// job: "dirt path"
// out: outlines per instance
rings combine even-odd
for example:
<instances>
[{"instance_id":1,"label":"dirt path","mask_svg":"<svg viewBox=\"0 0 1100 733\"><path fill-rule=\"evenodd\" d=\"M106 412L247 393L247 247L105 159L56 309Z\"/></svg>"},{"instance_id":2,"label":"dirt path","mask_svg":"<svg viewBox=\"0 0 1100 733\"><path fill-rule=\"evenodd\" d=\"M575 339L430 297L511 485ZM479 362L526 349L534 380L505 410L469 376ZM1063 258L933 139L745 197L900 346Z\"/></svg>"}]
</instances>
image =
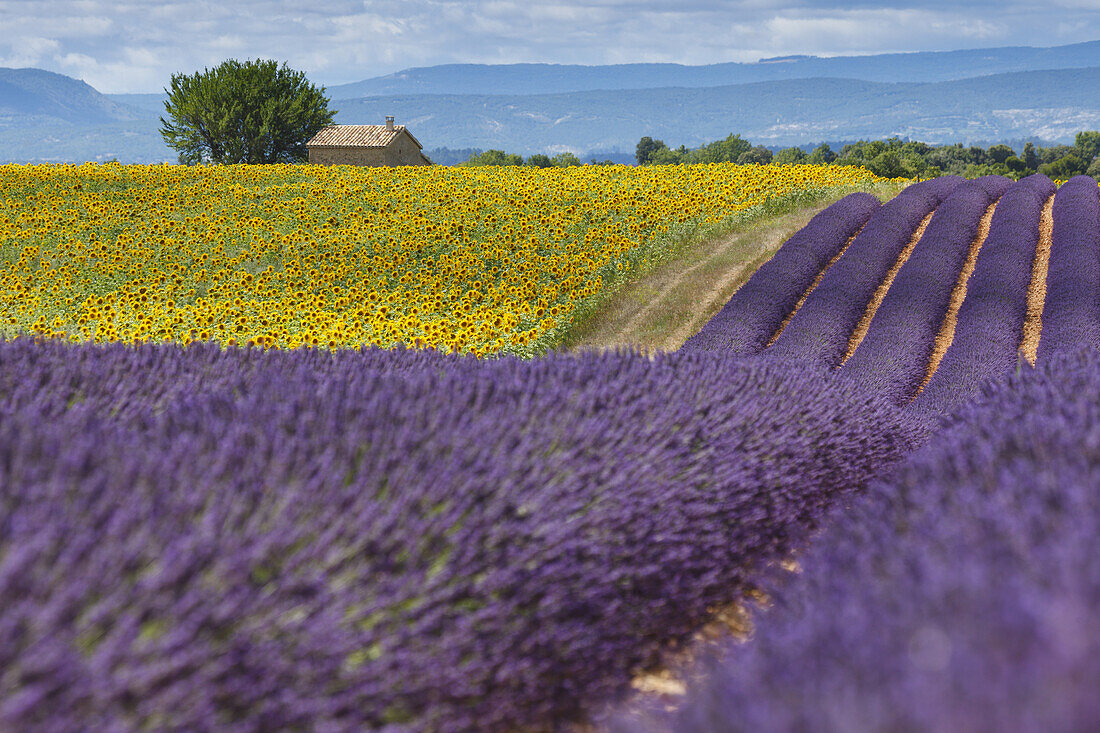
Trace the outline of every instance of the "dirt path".
<instances>
[{"instance_id":1,"label":"dirt path","mask_svg":"<svg viewBox=\"0 0 1100 733\"><path fill-rule=\"evenodd\" d=\"M864 227L862 225L847 241L839 252L831 258L822 271L818 273L812 282L802 294L792 310L784 319L776 331L767 342L766 347L771 347L779 338L789 323L799 311L807 299L821 282L828 271L845 253L856 237L862 232Z\"/></svg>"},{"instance_id":2,"label":"dirt path","mask_svg":"<svg viewBox=\"0 0 1100 733\"><path fill-rule=\"evenodd\" d=\"M876 290L864 313L849 339L849 343L844 357L841 363L843 365L851 357L866 335L869 329L871 321L885 297L897 274L908 259L922 237L935 211L934 210L923 218L914 231L910 239Z\"/></svg>"},{"instance_id":3,"label":"dirt path","mask_svg":"<svg viewBox=\"0 0 1100 733\"><path fill-rule=\"evenodd\" d=\"M979 253L988 235L997 202L989 206L980 220L978 232L972 242L966 259L951 294L947 311L936 338L927 367L925 376L916 394L920 393L932 378L953 340L957 324L958 312L966 296L968 280L974 271Z\"/></svg>"},{"instance_id":4,"label":"dirt path","mask_svg":"<svg viewBox=\"0 0 1100 733\"><path fill-rule=\"evenodd\" d=\"M1024 356L1032 366L1035 362L1041 333L1042 313L1045 301L1047 278L1053 228L1053 218L1052 211L1054 196L1052 195L1045 204L1041 216L1039 230L1040 234L1032 269L1032 274L1028 292L1028 304L1021 347Z\"/></svg>"},{"instance_id":5,"label":"dirt path","mask_svg":"<svg viewBox=\"0 0 1100 733\"><path fill-rule=\"evenodd\" d=\"M664 264L640 280L625 287L602 309L565 341L565 350L610 349L634 344L649 353L675 350L717 313L739 287L792 235L807 224L813 216L844 195L838 194L814 205L762 222L746 224L724 237L694 245L674 260Z\"/></svg>"},{"instance_id":6,"label":"dirt path","mask_svg":"<svg viewBox=\"0 0 1100 733\"><path fill-rule=\"evenodd\" d=\"M631 685L636 694L660 702L667 708L673 708L679 704L686 692L686 681L692 669L692 665L703 650L729 639L745 640L752 629L748 610L742 604L730 604L714 611L711 620L696 632L689 643L679 648L665 650L661 665L658 669L636 675L633 679Z\"/></svg>"}]
</instances>

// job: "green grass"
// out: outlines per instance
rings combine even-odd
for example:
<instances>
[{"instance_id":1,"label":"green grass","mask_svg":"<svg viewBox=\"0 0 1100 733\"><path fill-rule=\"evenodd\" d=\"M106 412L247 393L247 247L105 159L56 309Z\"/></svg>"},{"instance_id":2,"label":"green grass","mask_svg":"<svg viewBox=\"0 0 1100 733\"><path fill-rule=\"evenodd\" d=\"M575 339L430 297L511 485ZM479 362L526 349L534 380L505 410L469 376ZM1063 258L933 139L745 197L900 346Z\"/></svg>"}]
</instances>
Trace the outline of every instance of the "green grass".
<instances>
[{"instance_id":1,"label":"green grass","mask_svg":"<svg viewBox=\"0 0 1100 733\"><path fill-rule=\"evenodd\" d=\"M602 291L580 305L572 322L558 331L559 347L564 350L606 347L632 343L651 348L666 348L671 336L684 328L686 318L697 318L699 309L698 296L711 288L715 280L741 268L734 290L774 254L775 250L813 214L850 193L866 190L885 202L895 196L909 184L875 183L862 186L803 191L741 212L715 224L686 226L668 234L668 242L652 242L636 254L638 265L629 275L610 282ZM626 328L627 321L642 309L652 310L654 314L637 328ZM760 250L759 241L775 235L778 223L782 235L774 246ZM783 225L784 218L799 221L797 226Z\"/></svg>"}]
</instances>

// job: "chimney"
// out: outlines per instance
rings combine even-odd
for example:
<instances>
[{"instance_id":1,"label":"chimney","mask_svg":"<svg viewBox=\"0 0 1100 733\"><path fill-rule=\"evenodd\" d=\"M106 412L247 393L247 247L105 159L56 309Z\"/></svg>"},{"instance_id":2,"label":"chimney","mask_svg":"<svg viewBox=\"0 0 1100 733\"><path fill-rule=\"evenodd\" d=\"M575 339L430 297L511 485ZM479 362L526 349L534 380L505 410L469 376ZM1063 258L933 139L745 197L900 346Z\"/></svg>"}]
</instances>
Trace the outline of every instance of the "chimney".
<instances>
[{"instance_id":1,"label":"chimney","mask_svg":"<svg viewBox=\"0 0 1100 733\"><path fill-rule=\"evenodd\" d=\"M391 132L394 128L394 116L385 116L386 124L386 129Z\"/></svg>"}]
</instances>

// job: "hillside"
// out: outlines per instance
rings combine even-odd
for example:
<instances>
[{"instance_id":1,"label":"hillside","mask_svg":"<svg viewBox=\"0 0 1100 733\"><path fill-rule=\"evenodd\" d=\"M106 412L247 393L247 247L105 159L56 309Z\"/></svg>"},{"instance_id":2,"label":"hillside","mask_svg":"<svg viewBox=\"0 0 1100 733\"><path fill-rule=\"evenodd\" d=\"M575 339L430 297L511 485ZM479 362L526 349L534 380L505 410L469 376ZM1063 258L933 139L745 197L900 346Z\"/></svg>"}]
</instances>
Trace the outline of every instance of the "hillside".
<instances>
[{"instance_id":1,"label":"hillside","mask_svg":"<svg viewBox=\"0 0 1100 733\"><path fill-rule=\"evenodd\" d=\"M827 59L797 58L766 63L687 67L671 65L631 65L600 67L521 65L493 67L436 67L407 73L434 81L414 84L419 89L436 89L448 80L458 90L486 86L500 90L517 88L516 73L530 75L522 94L391 94L353 98L340 96L369 88L367 82L330 88L339 124L381 122L389 114L411 127L427 149L502 149L517 153L631 154L642 135L662 139L672 146L694 146L735 132L756 143L775 147L896 136L933 143L985 143L1023 139L1068 143L1076 131L1100 127L1100 42L1048 49L1002 49ZM117 159L128 162L156 162L176 159L157 133L163 94L103 95L81 81L35 69L0 69L0 162L71 161ZM914 77L918 61L929 80L909 81L827 77L789 78L705 87L688 84L655 87L655 81L695 73L693 84L716 80L719 66L761 73L793 75L817 67L853 74ZM935 76L975 74L993 67L1059 64L1096 56L1090 67L1016 71L936 81ZM652 83L645 89L609 89L531 94L532 88L593 84Z\"/></svg>"},{"instance_id":2,"label":"hillside","mask_svg":"<svg viewBox=\"0 0 1100 733\"><path fill-rule=\"evenodd\" d=\"M735 132L764 145L794 145L811 141L902 136L934 143L1031 137L1068 141L1077 130L1100 126L1100 68L1080 69L1008 73L957 81L928 83L889 83L823 78L765 82L698 89L680 88L581 92L544 95L410 95L337 101L337 122L353 123L383 119L384 114L394 114L430 146L500 148L515 152L611 150L629 151L643 134L660 138L672 145L694 146Z\"/></svg>"},{"instance_id":3,"label":"hillside","mask_svg":"<svg viewBox=\"0 0 1100 733\"><path fill-rule=\"evenodd\" d=\"M159 122L155 118L96 125L60 124L48 124L14 127L0 126L0 163L40 163L103 162L114 160L125 163L148 163L177 162L177 154L165 145L159 133Z\"/></svg>"},{"instance_id":4,"label":"hillside","mask_svg":"<svg viewBox=\"0 0 1100 733\"><path fill-rule=\"evenodd\" d=\"M162 92L156 93L126 94L109 94L104 96L118 103L142 110L146 112L154 112L159 115L164 113L164 103L168 96Z\"/></svg>"},{"instance_id":5,"label":"hillside","mask_svg":"<svg viewBox=\"0 0 1100 733\"><path fill-rule=\"evenodd\" d=\"M84 82L61 74L34 68L0 68L0 128L47 124L104 124L141 119L144 115L141 111L108 98Z\"/></svg>"}]
</instances>

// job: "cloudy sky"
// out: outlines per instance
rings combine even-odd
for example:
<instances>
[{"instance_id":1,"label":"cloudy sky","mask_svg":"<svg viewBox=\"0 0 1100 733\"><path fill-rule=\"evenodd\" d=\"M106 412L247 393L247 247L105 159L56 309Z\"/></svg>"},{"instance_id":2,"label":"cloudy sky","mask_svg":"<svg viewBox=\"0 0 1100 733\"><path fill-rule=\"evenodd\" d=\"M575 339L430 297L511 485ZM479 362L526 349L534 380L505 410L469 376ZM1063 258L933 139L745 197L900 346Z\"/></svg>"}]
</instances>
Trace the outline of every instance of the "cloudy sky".
<instances>
[{"instance_id":1,"label":"cloudy sky","mask_svg":"<svg viewBox=\"0 0 1100 733\"><path fill-rule=\"evenodd\" d=\"M106 93L161 91L175 71L190 73L230 58L273 58L305 72L311 82L330 86L394 72L408 67L450 63L539 62L597 64L647 61L704 64L800 53L831 55L1023 45L1046 46L1100 39L1100 0L1010 0L969 3L943 0L892 3L767 0L444 0L181 0L162 2L150 0L0 0L0 67L38 67L77 77Z\"/></svg>"}]
</instances>

